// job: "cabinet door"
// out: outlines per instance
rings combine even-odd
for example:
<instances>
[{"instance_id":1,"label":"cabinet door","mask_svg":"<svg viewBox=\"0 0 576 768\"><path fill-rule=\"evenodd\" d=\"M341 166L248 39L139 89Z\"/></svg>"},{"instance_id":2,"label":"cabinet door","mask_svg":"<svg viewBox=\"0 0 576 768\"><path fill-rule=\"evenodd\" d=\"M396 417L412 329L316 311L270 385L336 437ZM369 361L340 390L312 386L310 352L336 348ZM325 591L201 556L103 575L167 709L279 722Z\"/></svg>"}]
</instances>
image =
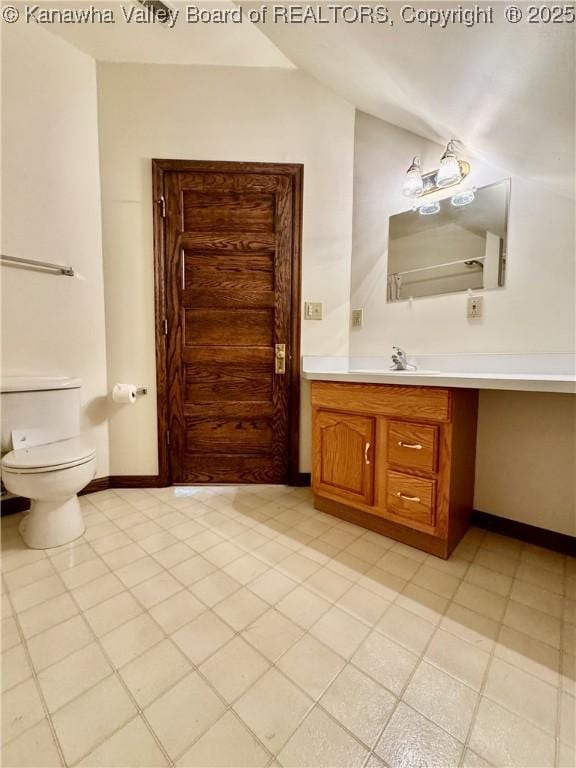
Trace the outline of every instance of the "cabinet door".
<instances>
[{"instance_id":1,"label":"cabinet door","mask_svg":"<svg viewBox=\"0 0 576 768\"><path fill-rule=\"evenodd\" d=\"M314 415L314 449L313 484L315 492L341 498L344 501L354 501L369 505L373 505L374 471L374 450L375 418L320 410Z\"/></svg>"}]
</instances>

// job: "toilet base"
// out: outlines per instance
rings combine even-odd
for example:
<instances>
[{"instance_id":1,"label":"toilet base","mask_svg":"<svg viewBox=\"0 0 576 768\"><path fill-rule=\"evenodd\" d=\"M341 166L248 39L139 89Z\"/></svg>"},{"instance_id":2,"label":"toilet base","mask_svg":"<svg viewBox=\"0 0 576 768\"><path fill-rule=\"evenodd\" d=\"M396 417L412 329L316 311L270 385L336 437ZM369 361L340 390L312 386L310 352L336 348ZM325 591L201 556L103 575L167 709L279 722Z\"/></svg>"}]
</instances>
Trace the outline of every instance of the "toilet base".
<instances>
[{"instance_id":1,"label":"toilet base","mask_svg":"<svg viewBox=\"0 0 576 768\"><path fill-rule=\"evenodd\" d=\"M83 535L85 527L78 497L75 495L67 500L44 501L38 500L32 500L30 510L20 523L19 530L26 545L31 548L38 549L54 548L68 543Z\"/></svg>"}]
</instances>

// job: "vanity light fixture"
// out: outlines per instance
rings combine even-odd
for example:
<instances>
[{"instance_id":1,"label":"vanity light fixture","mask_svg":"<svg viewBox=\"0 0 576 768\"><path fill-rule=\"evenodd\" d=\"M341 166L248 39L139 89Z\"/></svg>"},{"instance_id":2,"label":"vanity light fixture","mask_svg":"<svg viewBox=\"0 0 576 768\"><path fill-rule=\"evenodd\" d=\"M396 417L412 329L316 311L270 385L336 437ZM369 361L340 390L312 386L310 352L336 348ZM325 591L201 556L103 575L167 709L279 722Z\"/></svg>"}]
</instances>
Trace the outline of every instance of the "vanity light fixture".
<instances>
[{"instance_id":1,"label":"vanity light fixture","mask_svg":"<svg viewBox=\"0 0 576 768\"><path fill-rule=\"evenodd\" d=\"M436 170L422 174L420 158L415 156L405 175L402 191L403 196L414 199L433 193L445 188L459 184L470 174L470 166L468 162L458 159L456 153L457 141L453 139L448 142L440 161L440 167Z\"/></svg>"},{"instance_id":2,"label":"vanity light fixture","mask_svg":"<svg viewBox=\"0 0 576 768\"><path fill-rule=\"evenodd\" d=\"M412 198L420 196L424 190L424 186L422 178L420 158L418 156L414 156L411 164L406 173L402 193L405 197Z\"/></svg>"},{"instance_id":3,"label":"vanity light fixture","mask_svg":"<svg viewBox=\"0 0 576 768\"><path fill-rule=\"evenodd\" d=\"M456 207L462 207L467 205L473 202L475 198L475 194L476 188L472 187L467 189L461 190L452 195L451 200L451 204Z\"/></svg>"}]
</instances>

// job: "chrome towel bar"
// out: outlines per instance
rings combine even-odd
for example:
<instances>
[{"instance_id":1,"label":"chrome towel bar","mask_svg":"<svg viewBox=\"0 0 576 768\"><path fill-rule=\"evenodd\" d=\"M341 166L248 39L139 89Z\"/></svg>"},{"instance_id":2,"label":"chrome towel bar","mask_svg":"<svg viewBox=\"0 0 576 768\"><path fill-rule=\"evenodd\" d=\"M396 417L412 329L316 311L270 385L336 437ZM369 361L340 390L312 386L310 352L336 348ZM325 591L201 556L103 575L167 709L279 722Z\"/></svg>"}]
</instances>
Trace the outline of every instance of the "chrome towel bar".
<instances>
[{"instance_id":1,"label":"chrome towel bar","mask_svg":"<svg viewBox=\"0 0 576 768\"><path fill-rule=\"evenodd\" d=\"M68 266L18 257L1 254L0 259L1 263L17 265L18 266L44 269L57 272L59 274L67 276L75 276L75 271L72 266Z\"/></svg>"}]
</instances>

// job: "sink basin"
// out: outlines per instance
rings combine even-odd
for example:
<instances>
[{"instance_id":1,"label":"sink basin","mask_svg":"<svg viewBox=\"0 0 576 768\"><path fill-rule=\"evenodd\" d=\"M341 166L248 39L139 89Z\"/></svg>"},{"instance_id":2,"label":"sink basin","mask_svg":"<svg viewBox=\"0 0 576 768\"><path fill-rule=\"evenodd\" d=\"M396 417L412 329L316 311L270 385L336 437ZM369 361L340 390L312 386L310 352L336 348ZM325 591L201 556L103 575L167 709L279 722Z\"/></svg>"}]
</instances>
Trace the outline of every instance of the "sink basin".
<instances>
[{"instance_id":1,"label":"sink basin","mask_svg":"<svg viewBox=\"0 0 576 768\"><path fill-rule=\"evenodd\" d=\"M422 376L435 375L439 375L441 371L435 371L422 369L414 370L401 370L379 369L354 369L349 371L349 373L368 374L384 375L404 377L404 376L417 375Z\"/></svg>"}]
</instances>

